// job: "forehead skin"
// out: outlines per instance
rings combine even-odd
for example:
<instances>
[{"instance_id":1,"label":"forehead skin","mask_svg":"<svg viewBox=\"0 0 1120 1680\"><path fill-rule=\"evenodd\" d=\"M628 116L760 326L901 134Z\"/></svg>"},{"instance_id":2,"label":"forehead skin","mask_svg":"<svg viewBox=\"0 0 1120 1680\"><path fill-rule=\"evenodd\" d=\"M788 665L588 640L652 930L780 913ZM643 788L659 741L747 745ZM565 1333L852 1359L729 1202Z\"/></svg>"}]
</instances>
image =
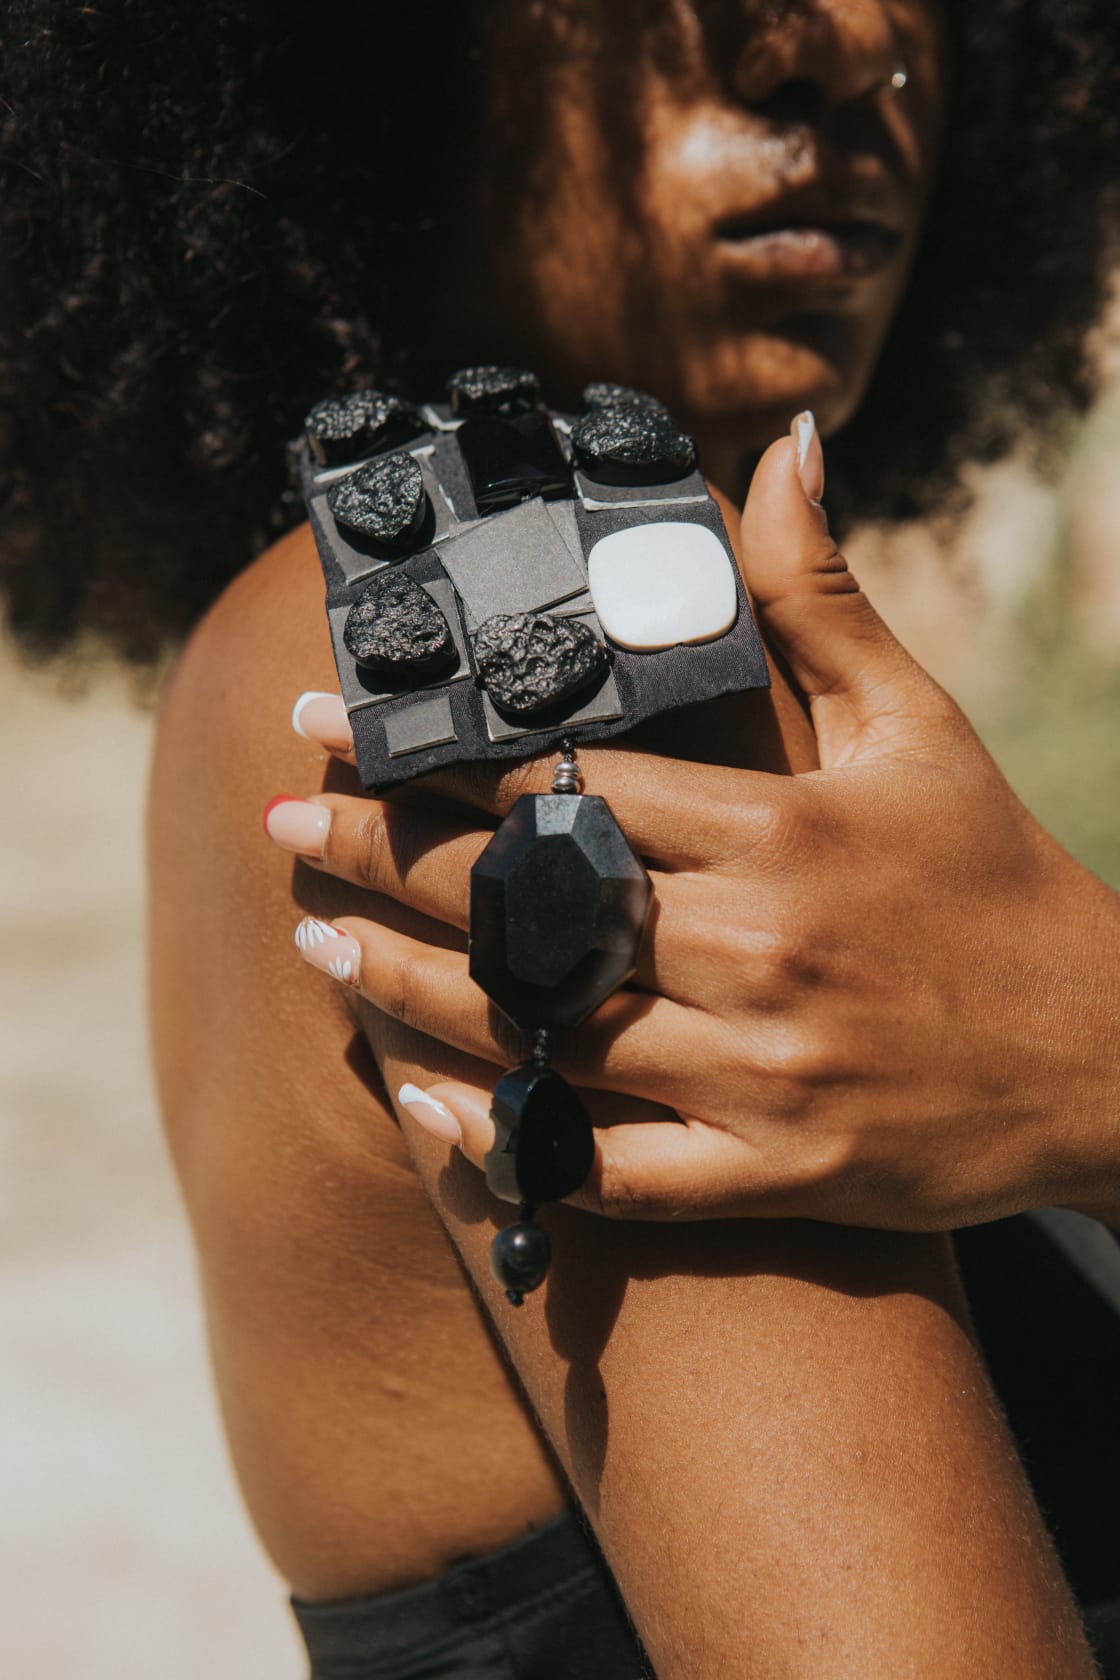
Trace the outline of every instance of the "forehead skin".
<instances>
[{"instance_id":1,"label":"forehead skin","mask_svg":"<svg viewBox=\"0 0 1120 1680\"><path fill-rule=\"evenodd\" d=\"M940 120L943 51L939 9L923 0L801 0L782 6L711 0L612 0L612 5L513 5L487 8L481 46L488 89L487 129L476 195L463 212L473 231L460 240L450 312L465 338L537 366L557 400L570 400L586 377L609 376L655 390L698 436L733 433L740 448L764 444L798 407L813 405L829 428L846 419L861 395L905 281L933 171ZM712 261L712 221L723 209L753 206L819 175L822 150L852 179L883 177L905 238L901 260L873 284L809 310L783 288L735 288ZM910 75L904 98L855 101L850 94L901 61Z\"/></svg>"}]
</instances>

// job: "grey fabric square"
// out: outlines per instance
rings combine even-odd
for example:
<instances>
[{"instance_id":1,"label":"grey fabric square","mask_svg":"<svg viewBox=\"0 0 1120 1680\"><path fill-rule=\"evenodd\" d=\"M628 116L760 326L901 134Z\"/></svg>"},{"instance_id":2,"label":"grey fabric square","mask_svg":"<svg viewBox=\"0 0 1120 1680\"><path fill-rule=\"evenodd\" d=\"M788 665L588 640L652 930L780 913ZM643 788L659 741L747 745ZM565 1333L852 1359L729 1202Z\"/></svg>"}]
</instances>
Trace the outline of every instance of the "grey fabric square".
<instances>
[{"instance_id":1,"label":"grey fabric square","mask_svg":"<svg viewBox=\"0 0 1120 1680\"><path fill-rule=\"evenodd\" d=\"M375 680L363 673L345 647L344 628L349 609L348 603L328 608L328 617L343 699L348 711L399 696L399 691L383 691L367 686ZM441 688L471 675L466 639L453 587L446 578L423 583L422 587L434 598L448 620L458 653L458 664L454 672L425 685L418 685L418 693L426 687Z\"/></svg>"},{"instance_id":2,"label":"grey fabric square","mask_svg":"<svg viewBox=\"0 0 1120 1680\"><path fill-rule=\"evenodd\" d=\"M587 589L587 576L577 532L575 553L560 531L565 526L550 515L544 502L536 498L447 539L439 547L439 557L462 600L468 625L473 630L497 613L515 614L542 609Z\"/></svg>"},{"instance_id":3,"label":"grey fabric square","mask_svg":"<svg viewBox=\"0 0 1120 1680\"><path fill-rule=\"evenodd\" d=\"M337 472L323 475L324 488L309 499L309 512L313 507L320 519L324 530L329 533L334 557L343 572L347 583L363 582L388 565L400 562L371 556L353 543L348 530L334 519L327 504L326 493L329 483L345 475ZM449 499L435 473L432 464L432 446L428 445L412 452L420 467L432 513L429 517L430 529L426 536L423 546L442 541L461 526Z\"/></svg>"},{"instance_id":4,"label":"grey fabric square","mask_svg":"<svg viewBox=\"0 0 1120 1680\"><path fill-rule=\"evenodd\" d=\"M385 731L389 757L397 757L449 742L457 738L452 716L450 701L444 694L414 702L385 716Z\"/></svg>"}]
</instances>

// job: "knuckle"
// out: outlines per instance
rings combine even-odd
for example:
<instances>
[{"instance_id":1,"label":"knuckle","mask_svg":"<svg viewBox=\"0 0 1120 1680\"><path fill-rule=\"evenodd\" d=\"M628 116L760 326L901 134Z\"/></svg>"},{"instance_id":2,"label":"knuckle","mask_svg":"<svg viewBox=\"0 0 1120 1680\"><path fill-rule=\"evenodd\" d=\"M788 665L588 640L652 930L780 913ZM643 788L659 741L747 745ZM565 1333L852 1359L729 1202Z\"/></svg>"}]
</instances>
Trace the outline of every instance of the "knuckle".
<instances>
[{"instance_id":1,"label":"knuckle","mask_svg":"<svg viewBox=\"0 0 1120 1680\"><path fill-rule=\"evenodd\" d=\"M381 994L380 1002L383 1011L393 1019L415 1026L422 1014L423 986L423 972L421 966L410 953L401 953L393 956L387 964L378 989Z\"/></svg>"},{"instance_id":2,"label":"knuckle","mask_svg":"<svg viewBox=\"0 0 1120 1680\"><path fill-rule=\"evenodd\" d=\"M358 819L354 837L354 851L361 879L371 887L377 888L385 878L388 849L388 832L384 814L379 805L364 811Z\"/></svg>"},{"instance_id":3,"label":"knuckle","mask_svg":"<svg viewBox=\"0 0 1120 1680\"><path fill-rule=\"evenodd\" d=\"M608 1144L601 1149L597 1172L593 1175L586 1188L596 1212L605 1217L621 1222L647 1217L652 1209L650 1197L639 1190L633 1181L612 1157Z\"/></svg>"}]
</instances>

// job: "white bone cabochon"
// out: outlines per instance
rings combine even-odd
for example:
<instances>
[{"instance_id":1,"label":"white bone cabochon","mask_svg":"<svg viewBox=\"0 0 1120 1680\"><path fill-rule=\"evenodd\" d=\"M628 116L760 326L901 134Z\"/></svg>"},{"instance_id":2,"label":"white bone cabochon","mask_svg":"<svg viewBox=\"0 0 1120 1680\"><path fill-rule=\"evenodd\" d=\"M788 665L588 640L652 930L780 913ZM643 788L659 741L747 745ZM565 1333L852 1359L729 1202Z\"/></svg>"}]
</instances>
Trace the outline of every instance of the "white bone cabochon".
<instances>
[{"instance_id":1,"label":"white bone cabochon","mask_svg":"<svg viewBox=\"0 0 1120 1680\"><path fill-rule=\"evenodd\" d=\"M621 646L634 651L650 651L712 640L730 629L737 617L737 592L731 561L716 535L703 525L681 522L656 522L627 528L598 540L588 556L589 582L595 609L606 636Z\"/></svg>"}]
</instances>

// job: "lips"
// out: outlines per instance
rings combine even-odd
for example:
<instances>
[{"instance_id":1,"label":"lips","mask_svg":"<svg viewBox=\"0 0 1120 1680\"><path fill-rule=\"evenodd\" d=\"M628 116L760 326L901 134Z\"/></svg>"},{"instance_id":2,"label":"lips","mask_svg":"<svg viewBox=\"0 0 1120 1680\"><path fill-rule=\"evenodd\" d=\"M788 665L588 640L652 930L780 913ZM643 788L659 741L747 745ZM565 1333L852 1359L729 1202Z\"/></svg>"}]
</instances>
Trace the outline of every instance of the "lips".
<instances>
[{"instance_id":1,"label":"lips","mask_svg":"<svg viewBox=\"0 0 1120 1680\"><path fill-rule=\"evenodd\" d=\"M872 277L890 266L902 247L902 234L875 223L855 220L828 225L790 224L750 232L716 233L716 243L721 261L742 277L766 281L859 279Z\"/></svg>"},{"instance_id":2,"label":"lips","mask_svg":"<svg viewBox=\"0 0 1120 1680\"><path fill-rule=\"evenodd\" d=\"M857 279L874 276L891 265L902 249L904 221L884 183L881 188L834 188L819 180L808 186L786 193L762 205L717 217L711 225L712 238L722 263L742 277L765 281Z\"/></svg>"}]
</instances>

